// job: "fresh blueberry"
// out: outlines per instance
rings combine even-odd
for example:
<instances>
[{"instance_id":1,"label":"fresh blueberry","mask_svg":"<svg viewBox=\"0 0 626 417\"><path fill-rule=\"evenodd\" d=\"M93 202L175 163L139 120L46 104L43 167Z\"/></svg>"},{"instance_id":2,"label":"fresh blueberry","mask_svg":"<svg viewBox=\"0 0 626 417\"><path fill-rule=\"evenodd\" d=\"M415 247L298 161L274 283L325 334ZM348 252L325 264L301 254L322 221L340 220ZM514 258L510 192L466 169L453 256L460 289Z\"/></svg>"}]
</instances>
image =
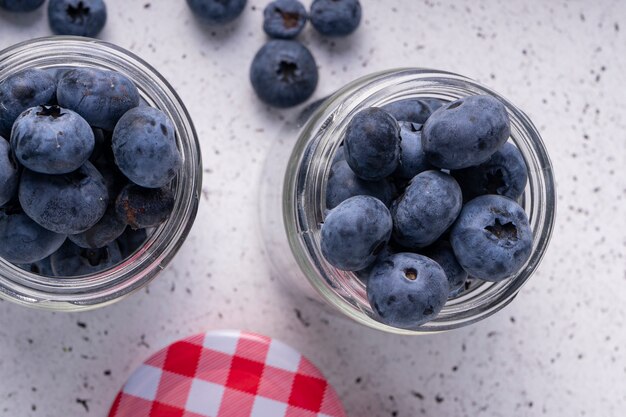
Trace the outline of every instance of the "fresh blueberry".
<instances>
[{"instance_id":1,"label":"fresh blueberry","mask_svg":"<svg viewBox=\"0 0 626 417\"><path fill-rule=\"evenodd\" d=\"M315 60L309 50L299 42L291 40L271 40L258 51L253 60L250 72L251 83L258 97L264 102L272 106L283 108L295 106L304 102L310 97L316 89L318 81L318 70Z\"/></svg>"},{"instance_id":2,"label":"fresh blueberry","mask_svg":"<svg viewBox=\"0 0 626 417\"><path fill-rule=\"evenodd\" d=\"M46 174L65 174L76 170L87 161L94 148L94 134L88 123L75 112L55 106L41 106L29 109L22 113L14 123L11 138L11 143L17 158L25 167L33 171Z\"/></svg>"},{"instance_id":3,"label":"fresh blueberry","mask_svg":"<svg viewBox=\"0 0 626 417\"><path fill-rule=\"evenodd\" d=\"M373 107L362 110L356 114L349 123L347 127L344 142L344 151L346 160L357 176L365 180L372 181L380 180L390 175L397 169L400 158L400 129L396 120L387 112L379 108Z\"/></svg>"},{"instance_id":4,"label":"fresh blueberry","mask_svg":"<svg viewBox=\"0 0 626 417\"><path fill-rule=\"evenodd\" d=\"M148 235L145 229L139 229L135 230L129 227L128 227L122 235L116 241L120 249L123 258L126 259L132 255L147 241Z\"/></svg>"},{"instance_id":5,"label":"fresh blueberry","mask_svg":"<svg viewBox=\"0 0 626 417\"><path fill-rule=\"evenodd\" d=\"M0 137L0 206L3 206L15 197L19 180L19 170L17 164L13 158L11 147L7 141L4 138Z\"/></svg>"},{"instance_id":6,"label":"fresh blueberry","mask_svg":"<svg viewBox=\"0 0 626 417\"><path fill-rule=\"evenodd\" d=\"M13 124L19 115L28 108L48 104L52 101L56 93L56 82L53 78L47 71L39 69L27 69L11 76L0 83L0 135L9 139Z\"/></svg>"},{"instance_id":7,"label":"fresh blueberry","mask_svg":"<svg viewBox=\"0 0 626 417\"><path fill-rule=\"evenodd\" d=\"M378 181L366 181L357 177L345 160L339 160L332 165L329 175L326 192L326 205L328 209L332 209L349 198L359 195L366 195L374 197L382 201L385 205L389 207L394 197L394 185L386 179Z\"/></svg>"},{"instance_id":8,"label":"fresh blueberry","mask_svg":"<svg viewBox=\"0 0 626 417\"><path fill-rule=\"evenodd\" d=\"M52 269L50 257L46 257L45 259L32 263L25 264L21 264L17 265L19 267L24 270L38 275L50 277L54 277L55 275Z\"/></svg>"},{"instance_id":9,"label":"fresh blueberry","mask_svg":"<svg viewBox=\"0 0 626 417\"><path fill-rule=\"evenodd\" d=\"M101 248L116 240L123 233L126 228L126 223L117 214L114 204L109 204L109 207L100 221L88 230L82 233L68 236L71 241L82 248L88 248L92 249Z\"/></svg>"},{"instance_id":10,"label":"fresh blueberry","mask_svg":"<svg viewBox=\"0 0 626 417\"><path fill-rule=\"evenodd\" d=\"M447 240L440 240L426 249L423 254L438 263L442 268L447 276L450 292L450 296L456 296L463 288L468 277L468 273L463 269L456 258L451 245Z\"/></svg>"},{"instance_id":11,"label":"fresh blueberry","mask_svg":"<svg viewBox=\"0 0 626 417\"><path fill-rule=\"evenodd\" d=\"M364 269L372 263L384 248L390 237L392 228L392 220L388 208L379 200L369 196L355 196L343 202L329 212L321 228L321 249L323 255L329 263L339 269L349 271L356 271Z\"/></svg>"},{"instance_id":12,"label":"fresh blueberry","mask_svg":"<svg viewBox=\"0 0 626 417\"><path fill-rule=\"evenodd\" d=\"M60 175L51 175L36 173L29 170L24 170L19 187L19 200L26 214L46 229L63 234L76 234L84 232L94 226L104 216L109 200L106 185L102 176L90 162L86 162L82 167L72 173Z\"/></svg>"},{"instance_id":13,"label":"fresh blueberry","mask_svg":"<svg viewBox=\"0 0 626 417\"><path fill-rule=\"evenodd\" d=\"M58 35L68 35L90 37L96 37L104 27L107 19L107 11L106 6L103 0L49 0L48 13L49 24L53 32Z\"/></svg>"},{"instance_id":14,"label":"fresh blueberry","mask_svg":"<svg viewBox=\"0 0 626 417\"><path fill-rule=\"evenodd\" d=\"M516 146L508 141L485 162L477 166L467 168L460 170L450 172L458 181L463 191L464 200L468 201L476 197L487 194L498 194L516 200L523 194L527 183L528 173L524 159L521 153Z\"/></svg>"},{"instance_id":15,"label":"fresh blueberry","mask_svg":"<svg viewBox=\"0 0 626 417\"><path fill-rule=\"evenodd\" d=\"M59 277L74 277L98 273L114 266L123 260L117 243L113 242L103 248L95 249L88 249L79 247L68 239L59 250L50 257L52 269L55 275Z\"/></svg>"},{"instance_id":16,"label":"fresh blueberry","mask_svg":"<svg viewBox=\"0 0 626 417\"><path fill-rule=\"evenodd\" d=\"M0 256L9 262L17 264L24 264L37 262L47 257L57 250L63 243L67 239L65 235L55 233L45 229L36 223L20 210L6 209L0 210Z\"/></svg>"},{"instance_id":17,"label":"fresh blueberry","mask_svg":"<svg viewBox=\"0 0 626 417\"><path fill-rule=\"evenodd\" d=\"M400 135L401 139L400 146L401 150L400 155L399 165L394 173L394 177L409 180L420 173L434 168L428 161L422 147L422 134L421 132L422 126L414 123L400 122Z\"/></svg>"},{"instance_id":18,"label":"fresh blueberry","mask_svg":"<svg viewBox=\"0 0 626 417\"><path fill-rule=\"evenodd\" d=\"M532 249L533 237L527 216L523 209L514 201L508 198L496 195L485 195L472 200L465 205L451 232L450 240L455 254L461 266L472 276L486 281L497 282L505 279L520 271L530 257Z\"/></svg>"},{"instance_id":19,"label":"fresh blueberry","mask_svg":"<svg viewBox=\"0 0 626 417\"><path fill-rule=\"evenodd\" d=\"M175 127L167 115L158 109L150 107L137 107L127 112L119 121L114 131L112 141L112 147L116 162L121 171L132 181L139 185L149 188L159 188L169 184L181 168L182 158L176 144Z\"/></svg>"},{"instance_id":20,"label":"fresh blueberry","mask_svg":"<svg viewBox=\"0 0 626 417\"><path fill-rule=\"evenodd\" d=\"M301 32L305 25L307 20L307 13L305 7L298 0L275 0L267 5L264 11L264 22L263 29L268 36L278 39L293 39Z\"/></svg>"},{"instance_id":21,"label":"fresh blueberry","mask_svg":"<svg viewBox=\"0 0 626 417\"><path fill-rule=\"evenodd\" d=\"M370 274L367 284L367 294L371 307L382 322L390 326L405 329L414 329L436 317L445 305L449 292L448 280L442 268L434 261L424 256L412 253L399 253L378 261Z\"/></svg>"},{"instance_id":22,"label":"fresh blueberry","mask_svg":"<svg viewBox=\"0 0 626 417\"><path fill-rule=\"evenodd\" d=\"M116 204L116 209L118 216L134 229L140 229L144 228L155 227L165 222L170 215L175 204L175 197L173 193L169 188L153 189L144 188L133 184L129 184L122 190L117 199Z\"/></svg>"},{"instance_id":23,"label":"fresh blueberry","mask_svg":"<svg viewBox=\"0 0 626 417\"><path fill-rule=\"evenodd\" d=\"M389 103L381 108L392 115L397 121L409 122L423 125L433 112L446 102L436 99L405 99Z\"/></svg>"},{"instance_id":24,"label":"fresh blueberry","mask_svg":"<svg viewBox=\"0 0 626 417\"><path fill-rule=\"evenodd\" d=\"M108 130L113 130L119 119L129 110L139 105L139 93L133 82L125 76L117 72L107 70L91 68L76 68L66 72L58 82L57 95L57 101L60 106L74 111L83 117L91 126Z\"/></svg>"},{"instance_id":25,"label":"fresh blueberry","mask_svg":"<svg viewBox=\"0 0 626 417\"><path fill-rule=\"evenodd\" d=\"M433 243L454 223L462 208L462 194L459 185L450 175L437 171L425 171L413 178L403 194L394 203L391 210L394 222L393 236L395 241L404 246L412 249L425 247Z\"/></svg>"},{"instance_id":26,"label":"fresh blueberry","mask_svg":"<svg viewBox=\"0 0 626 417\"><path fill-rule=\"evenodd\" d=\"M45 0L0 0L0 8L6 10L10 12L30 12L35 10L43 4Z\"/></svg>"},{"instance_id":27,"label":"fresh blueberry","mask_svg":"<svg viewBox=\"0 0 626 417\"><path fill-rule=\"evenodd\" d=\"M311 6L310 15L310 19L313 26L320 34L331 37L337 37L346 36L354 32L360 24L362 13L361 6L359 0L314 0Z\"/></svg>"},{"instance_id":28,"label":"fresh blueberry","mask_svg":"<svg viewBox=\"0 0 626 417\"><path fill-rule=\"evenodd\" d=\"M188 5L196 15L204 19L208 23L217 25L229 23L238 17L244 9L246 4L246 0L187 0Z\"/></svg>"},{"instance_id":29,"label":"fresh blueberry","mask_svg":"<svg viewBox=\"0 0 626 417\"><path fill-rule=\"evenodd\" d=\"M430 116L424 125L422 136L424 149L430 162L437 167L452 170L465 168L483 163L487 160L506 142L510 135L510 122L507 111L502 102L492 96L482 95L476 95L462 98L441 107Z\"/></svg>"}]
</instances>

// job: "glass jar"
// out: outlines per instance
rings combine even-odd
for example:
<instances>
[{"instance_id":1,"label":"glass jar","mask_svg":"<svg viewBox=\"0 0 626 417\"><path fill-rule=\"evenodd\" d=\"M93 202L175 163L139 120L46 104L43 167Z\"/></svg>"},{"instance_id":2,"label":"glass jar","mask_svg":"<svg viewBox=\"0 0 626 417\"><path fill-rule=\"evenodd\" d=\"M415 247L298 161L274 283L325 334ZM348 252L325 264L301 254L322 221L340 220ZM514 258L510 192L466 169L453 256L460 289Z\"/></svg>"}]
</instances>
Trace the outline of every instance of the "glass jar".
<instances>
[{"instance_id":1,"label":"glass jar","mask_svg":"<svg viewBox=\"0 0 626 417\"><path fill-rule=\"evenodd\" d=\"M377 73L354 81L328 98L309 106L297 121L286 126L272 151L265 168L262 189L261 226L269 257L275 272L292 292L305 295L338 313L373 328L397 334L418 334L449 330L472 324L497 312L513 300L538 266L547 248L554 225L556 203L552 166L539 133L525 113L494 91L467 78L456 74L428 69L399 69ZM415 330L404 330L388 326L376 320L367 299L365 284L352 273L338 270L330 265L320 253L320 227L326 211L325 197L327 180L334 154L341 144L348 123L355 114L368 107L381 106L399 100L413 98L436 98L448 101L475 94L487 94L495 96L505 104L511 120L511 139L520 150L528 167L529 179L522 204L528 215L534 235L532 254L524 268L513 277L499 283L481 282L449 300L437 318Z\"/></svg>"},{"instance_id":2,"label":"glass jar","mask_svg":"<svg viewBox=\"0 0 626 417\"><path fill-rule=\"evenodd\" d=\"M163 111L170 117L176 129L176 137L183 160L182 168L173 183L176 199L175 206L168 220L156 229L133 255L111 269L95 274L72 278L61 279L37 275L23 270L0 258L0 296L26 306L52 310L74 311L92 309L113 303L150 282L172 259L186 238L196 216L201 190L202 171L200 147L196 133L189 115L182 102L172 87L155 69L133 54L119 47L98 40L75 37L48 37L24 42L0 52L0 82L15 73L28 68L55 69L81 67L102 68L119 72L133 80L146 103Z\"/></svg>"}]
</instances>

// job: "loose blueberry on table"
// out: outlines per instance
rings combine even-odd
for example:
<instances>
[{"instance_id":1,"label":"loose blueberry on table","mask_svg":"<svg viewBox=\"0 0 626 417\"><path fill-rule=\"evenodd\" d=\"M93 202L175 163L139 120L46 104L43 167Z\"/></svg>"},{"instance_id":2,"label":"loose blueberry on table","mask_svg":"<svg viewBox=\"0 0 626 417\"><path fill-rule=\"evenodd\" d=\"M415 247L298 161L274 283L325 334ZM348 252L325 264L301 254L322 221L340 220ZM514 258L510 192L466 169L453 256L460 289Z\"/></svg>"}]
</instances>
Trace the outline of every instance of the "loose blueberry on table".
<instances>
[{"instance_id":1,"label":"loose blueberry on table","mask_svg":"<svg viewBox=\"0 0 626 417\"><path fill-rule=\"evenodd\" d=\"M354 115L348 124L343 142L334 156L326 187L326 216L321 226L320 243L322 254L328 263L340 270L351 271L364 282L374 317L384 324L402 329L416 330L437 317L447 301L464 293L468 282L483 281L498 282L514 276L523 269L532 252L533 234L526 213L516 201L525 190L528 174L522 153L515 145L507 141L510 134L510 122L505 106L493 96L477 95L448 102L438 99L405 99L377 108L367 108Z\"/></svg>"},{"instance_id":2,"label":"loose blueberry on table","mask_svg":"<svg viewBox=\"0 0 626 417\"><path fill-rule=\"evenodd\" d=\"M307 21L308 16L305 7L298 0L277 0L268 4L264 10L264 21L263 28L265 32L269 37L279 39L293 39L302 31Z\"/></svg>"},{"instance_id":3,"label":"loose blueberry on table","mask_svg":"<svg viewBox=\"0 0 626 417\"><path fill-rule=\"evenodd\" d=\"M318 80L318 71L315 60L309 50L299 42L291 40L272 40L266 44L258 51L253 60L250 71L250 77L252 85L258 97L264 102L272 106L283 108L294 106L302 103L311 97L317 86Z\"/></svg>"},{"instance_id":4,"label":"loose blueberry on table","mask_svg":"<svg viewBox=\"0 0 626 417\"><path fill-rule=\"evenodd\" d=\"M0 0L0 9L6 10L10 12L16 12L21 13L26 12L30 12L35 10L42 6L45 0Z\"/></svg>"},{"instance_id":5,"label":"loose blueberry on table","mask_svg":"<svg viewBox=\"0 0 626 417\"><path fill-rule=\"evenodd\" d=\"M182 166L182 158L177 146L174 125L164 112L148 106L141 106L138 90L132 81L121 73L96 68L72 68L68 69L30 69L15 74L0 82L0 129L7 138L0 137L0 257L31 273L67 278L98 272L116 265L140 248L153 230L168 219L175 203L172 183Z\"/></svg>"},{"instance_id":6,"label":"loose blueberry on table","mask_svg":"<svg viewBox=\"0 0 626 417\"><path fill-rule=\"evenodd\" d=\"M310 15L311 24L320 34L331 37L337 37L346 36L354 32L358 27L360 23L362 15L361 6L359 0L314 0L311 6Z\"/></svg>"},{"instance_id":7,"label":"loose blueberry on table","mask_svg":"<svg viewBox=\"0 0 626 417\"><path fill-rule=\"evenodd\" d=\"M59 35L70 35L77 36L94 37L98 35L104 27L107 19L107 11L106 6L103 0L50 0L48 7L48 17L50 26L53 32Z\"/></svg>"},{"instance_id":8,"label":"loose blueberry on table","mask_svg":"<svg viewBox=\"0 0 626 417\"><path fill-rule=\"evenodd\" d=\"M194 14L203 19L207 23L215 25L220 25L228 23L236 19L243 11L246 4L246 0L187 0L187 2Z\"/></svg>"}]
</instances>

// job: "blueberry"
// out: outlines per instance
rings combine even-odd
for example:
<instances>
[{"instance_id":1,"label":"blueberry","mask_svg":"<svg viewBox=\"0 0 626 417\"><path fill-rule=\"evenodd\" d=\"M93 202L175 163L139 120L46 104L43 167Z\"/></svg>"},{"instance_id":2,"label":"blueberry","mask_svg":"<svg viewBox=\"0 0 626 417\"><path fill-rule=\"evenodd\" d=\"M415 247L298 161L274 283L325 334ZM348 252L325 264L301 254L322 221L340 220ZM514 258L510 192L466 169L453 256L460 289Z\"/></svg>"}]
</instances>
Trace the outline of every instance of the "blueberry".
<instances>
[{"instance_id":1,"label":"blueberry","mask_svg":"<svg viewBox=\"0 0 626 417\"><path fill-rule=\"evenodd\" d=\"M63 234L76 234L84 232L94 226L103 217L109 201L107 189L103 177L89 161L72 173L60 175L51 175L36 173L29 170L24 170L19 187L19 200L26 214L46 229Z\"/></svg>"},{"instance_id":2,"label":"blueberry","mask_svg":"<svg viewBox=\"0 0 626 417\"><path fill-rule=\"evenodd\" d=\"M97 273L110 268L116 265L122 261L122 257L117 243L113 242L103 248L95 249L90 249L82 248L67 240L59 250L50 257L52 269L55 275L61 277L75 277Z\"/></svg>"},{"instance_id":3,"label":"blueberry","mask_svg":"<svg viewBox=\"0 0 626 417\"><path fill-rule=\"evenodd\" d=\"M491 96L479 95L461 98L440 108L431 115L424 125L422 138L424 149L430 162L437 167L451 170L465 168L483 163L487 160L506 142L510 135L510 122L505 106L497 99Z\"/></svg>"},{"instance_id":4,"label":"blueberry","mask_svg":"<svg viewBox=\"0 0 626 417\"><path fill-rule=\"evenodd\" d=\"M107 19L107 11L106 6L103 0L49 0L48 15L49 24L53 32L58 35L68 35L90 37L96 37L104 27Z\"/></svg>"},{"instance_id":5,"label":"blueberry","mask_svg":"<svg viewBox=\"0 0 626 417\"><path fill-rule=\"evenodd\" d=\"M400 129L396 120L387 112L379 108L372 107L361 111L354 116L347 126L344 142L344 151L346 160L357 176L365 180L372 181L380 180L392 174L398 167L400 156Z\"/></svg>"},{"instance_id":6,"label":"blueberry","mask_svg":"<svg viewBox=\"0 0 626 417\"><path fill-rule=\"evenodd\" d=\"M146 242L148 235L145 229L139 229L135 230L129 227L128 227L122 235L116 241L120 249L123 258L125 259L129 257L135 253Z\"/></svg>"},{"instance_id":7,"label":"blueberry","mask_svg":"<svg viewBox=\"0 0 626 417\"><path fill-rule=\"evenodd\" d=\"M116 240L123 233L126 228L126 223L117 214L114 204L110 204L101 220L88 230L82 233L68 236L71 241L82 248L88 248L92 249L101 248Z\"/></svg>"},{"instance_id":8,"label":"blueberry","mask_svg":"<svg viewBox=\"0 0 626 417\"><path fill-rule=\"evenodd\" d=\"M436 317L445 305L449 292L448 281L442 268L434 261L424 256L412 253L399 253L378 261L370 274L367 284L367 294L371 307L382 322L390 326L405 329L414 329Z\"/></svg>"},{"instance_id":9,"label":"blueberry","mask_svg":"<svg viewBox=\"0 0 626 417\"><path fill-rule=\"evenodd\" d=\"M22 113L14 124L11 137L11 143L17 158L25 167L33 171L46 174L65 174L76 170L87 161L94 148L94 137L92 129L86 121L75 112L55 106L42 106L29 109Z\"/></svg>"},{"instance_id":10,"label":"blueberry","mask_svg":"<svg viewBox=\"0 0 626 417\"><path fill-rule=\"evenodd\" d=\"M133 82L125 76L117 72L107 70L91 68L76 68L66 72L58 82L57 95L57 101L60 106L74 111L82 116L91 126L107 130L113 130L119 119L129 110L139 105L139 93Z\"/></svg>"},{"instance_id":11,"label":"blueberry","mask_svg":"<svg viewBox=\"0 0 626 417\"><path fill-rule=\"evenodd\" d=\"M155 227L166 221L173 209L175 202L175 197L173 193L169 188L153 189L144 188L133 184L129 184L122 190L117 199L116 204L116 209L118 216L134 229Z\"/></svg>"},{"instance_id":12,"label":"blueberry","mask_svg":"<svg viewBox=\"0 0 626 417\"><path fill-rule=\"evenodd\" d=\"M29 108L41 105L49 104L53 99L56 93L56 83L54 79L47 71L39 69L27 69L11 76L0 83L0 135L9 138L13 124L17 118L21 113Z\"/></svg>"},{"instance_id":13,"label":"blueberry","mask_svg":"<svg viewBox=\"0 0 626 417\"><path fill-rule=\"evenodd\" d=\"M400 244L408 248L418 248L425 247L435 242L454 222L462 208L462 195L461 190L454 178L447 174L437 171L425 171L413 178L403 194L393 204L391 210L394 222L393 238Z\"/></svg>"},{"instance_id":14,"label":"blueberry","mask_svg":"<svg viewBox=\"0 0 626 417\"><path fill-rule=\"evenodd\" d=\"M528 173L524 159L520 151L511 142L506 143L485 162L477 166L467 168L460 170L450 172L458 181L463 191L464 200L468 201L476 197L487 194L498 194L516 200L523 194L527 183Z\"/></svg>"},{"instance_id":15,"label":"blueberry","mask_svg":"<svg viewBox=\"0 0 626 417\"><path fill-rule=\"evenodd\" d=\"M0 8L12 12L30 12L35 10L39 8L43 4L45 0L0 0Z\"/></svg>"},{"instance_id":16,"label":"blueberry","mask_svg":"<svg viewBox=\"0 0 626 417\"><path fill-rule=\"evenodd\" d=\"M16 265L24 270L38 275L50 277L54 277L55 275L52 269L50 257L46 257L45 259L32 263Z\"/></svg>"},{"instance_id":17,"label":"blueberry","mask_svg":"<svg viewBox=\"0 0 626 417\"><path fill-rule=\"evenodd\" d=\"M349 198L359 195L368 195L376 198L382 201L385 205L389 207L394 197L394 187L392 183L385 179L378 181L366 181L357 177L344 159L333 163L329 174L326 192L326 205L328 209L332 209Z\"/></svg>"},{"instance_id":18,"label":"blueberry","mask_svg":"<svg viewBox=\"0 0 626 417\"><path fill-rule=\"evenodd\" d=\"M314 0L311 6L310 13L310 19L313 26L320 34L331 37L337 37L346 36L352 33L356 30L360 23L362 15L362 10L359 0Z\"/></svg>"},{"instance_id":19,"label":"blueberry","mask_svg":"<svg viewBox=\"0 0 626 417\"><path fill-rule=\"evenodd\" d=\"M204 19L208 23L217 25L231 22L239 16L245 8L246 0L187 0L188 5L196 15Z\"/></svg>"},{"instance_id":20,"label":"blueberry","mask_svg":"<svg viewBox=\"0 0 626 417\"><path fill-rule=\"evenodd\" d=\"M462 267L472 276L486 281L497 282L505 279L520 271L531 255L533 239L532 233L526 213L516 202L508 198L496 195L485 195L472 200L465 205L451 232L450 240L455 254Z\"/></svg>"},{"instance_id":21,"label":"blueberry","mask_svg":"<svg viewBox=\"0 0 626 417\"><path fill-rule=\"evenodd\" d=\"M450 296L454 296L462 290L468 277L468 273L463 269L456 258L451 245L447 240L440 240L428 247L423 254L436 262L441 266L445 273L448 280Z\"/></svg>"},{"instance_id":22,"label":"blueberry","mask_svg":"<svg viewBox=\"0 0 626 417\"><path fill-rule=\"evenodd\" d=\"M318 79L318 71L315 60L309 50L299 42L290 40L271 40L258 51L253 60L250 72L251 83L258 97L264 102L272 106L283 108L295 106L304 102L311 96L317 87Z\"/></svg>"},{"instance_id":23,"label":"blueberry","mask_svg":"<svg viewBox=\"0 0 626 417\"><path fill-rule=\"evenodd\" d=\"M390 103L382 107L386 111L392 115L396 120L401 121L419 124L424 124L433 112L446 102L436 99L405 99Z\"/></svg>"},{"instance_id":24,"label":"blueberry","mask_svg":"<svg viewBox=\"0 0 626 417\"><path fill-rule=\"evenodd\" d=\"M268 36L279 39L290 39L294 38L301 32L305 25L307 20L307 13L305 7L298 0L275 0L267 5L264 11L264 22L263 29Z\"/></svg>"},{"instance_id":25,"label":"blueberry","mask_svg":"<svg viewBox=\"0 0 626 417\"><path fill-rule=\"evenodd\" d=\"M45 229L36 223L20 210L5 209L0 210L0 256L9 262L17 264L24 264L37 262L47 257L57 250L63 243L67 239L65 235L55 233Z\"/></svg>"},{"instance_id":26,"label":"blueberry","mask_svg":"<svg viewBox=\"0 0 626 417\"><path fill-rule=\"evenodd\" d=\"M10 145L4 138L0 137L0 206L3 206L15 197L19 180L19 172L17 164L13 158Z\"/></svg>"},{"instance_id":27,"label":"blueberry","mask_svg":"<svg viewBox=\"0 0 626 417\"><path fill-rule=\"evenodd\" d=\"M392 226L392 220L388 208L379 200L369 196L355 196L343 202L329 212L321 228L321 249L323 255L329 263L339 269L349 271L356 271L364 269L372 263L383 249L390 238Z\"/></svg>"},{"instance_id":28,"label":"blueberry","mask_svg":"<svg viewBox=\"0 0 626 417\"><path fill-rule=\"evenodd\" d=\"M434 168L428 161L422 147L422 134L421 132L422 126L414 123L400 122L400 135L401 139L400 146L401 149L399 163L393 176L403 179L411 179L415 176L420 173Z\"/></svg>"},{"instance_id":29,"label":"blueberry","mask_svg":"<svg viewBox=\"0 0 626 417\"><path fill-rule=\"evenodd\" d=\"M112 147L116 162L121 171L132 181L139 185L149 188L159 188L169 184L181 168L182 158L176 144L175 127L167 115L158 109L150 107L137 107L127 112L119 121L114 131L112 141Z\"/></svg>"}]
</instances>

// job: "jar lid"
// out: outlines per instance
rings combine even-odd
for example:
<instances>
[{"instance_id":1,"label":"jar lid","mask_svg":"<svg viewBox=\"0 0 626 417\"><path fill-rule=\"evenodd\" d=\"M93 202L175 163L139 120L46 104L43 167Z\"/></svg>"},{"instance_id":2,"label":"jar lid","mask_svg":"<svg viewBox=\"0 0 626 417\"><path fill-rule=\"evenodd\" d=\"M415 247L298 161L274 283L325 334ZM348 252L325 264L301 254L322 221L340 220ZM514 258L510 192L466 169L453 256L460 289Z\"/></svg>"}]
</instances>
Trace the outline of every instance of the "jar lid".
<instances>
[{"instance_id":1,"label":"jar lid","mask_svg":"<svg viewBox=\"0 0 626 417\"><path fill-rule=\"evenodd\" d=\"M337 393L316 367L296 350L277 340L257 334L237 331L218 331L194 336L174 343L152 356L133 373L116 398L108 417L346 417Z\"/></svg>"}]
</instances>

